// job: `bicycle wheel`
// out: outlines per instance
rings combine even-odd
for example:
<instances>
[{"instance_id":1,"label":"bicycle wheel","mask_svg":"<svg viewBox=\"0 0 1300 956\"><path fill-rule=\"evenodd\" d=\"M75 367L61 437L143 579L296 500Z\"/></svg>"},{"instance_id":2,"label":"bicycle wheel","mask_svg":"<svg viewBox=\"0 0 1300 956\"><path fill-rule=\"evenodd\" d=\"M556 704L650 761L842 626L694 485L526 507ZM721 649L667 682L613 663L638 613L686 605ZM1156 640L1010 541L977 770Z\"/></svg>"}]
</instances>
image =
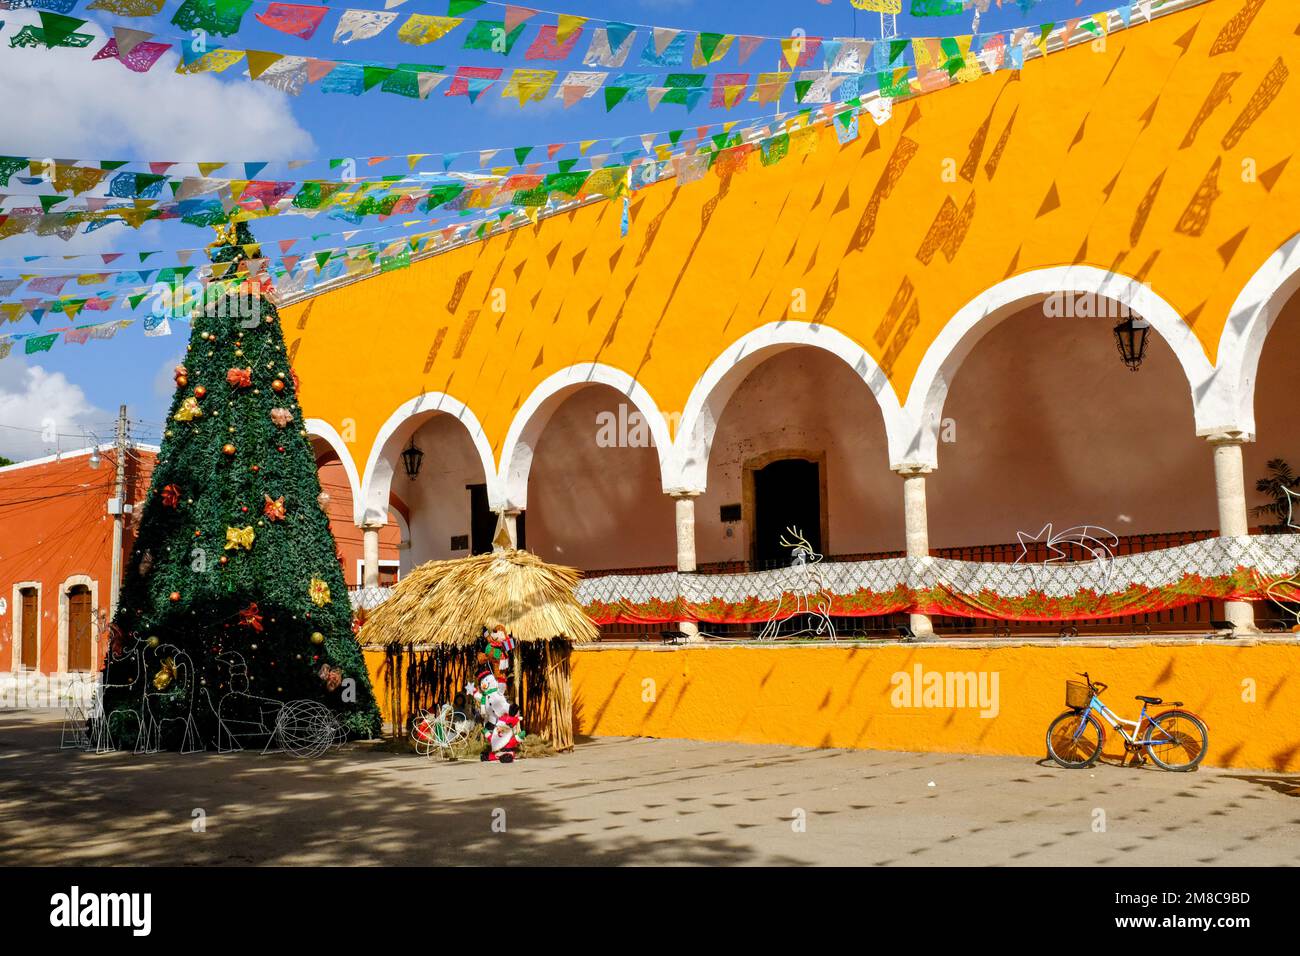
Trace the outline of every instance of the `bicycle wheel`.
<instances>
[{"instance_id":1,"label":"bicycle wheel","mask_svg":"<svg viewBox=\"0 0 1300 956\"><path fill-rule=\"evenodd\" d=\"M1081 769L1093 765L1101 755L1103 732L1101 725L1092 714L1076 711L1068 711L1055 718L1047 732L1047 745L1048 755L1064 768Z\"/></svg>"},{"instance_id":2,"label":"bicycle wheel","mask_svg":"<svg viewBox=\"0 0 1300 956\"><path fill-rule=\"evenodd\" d=\"M1202 761L1208 748L1208 731L1204 723L1196 716L1186 711L1170 710L1152 718L1143 739L1146 752L1157 765L1164 769L1179 772L1187 772L1195 769Z\"/></svg>"}]
</instances>

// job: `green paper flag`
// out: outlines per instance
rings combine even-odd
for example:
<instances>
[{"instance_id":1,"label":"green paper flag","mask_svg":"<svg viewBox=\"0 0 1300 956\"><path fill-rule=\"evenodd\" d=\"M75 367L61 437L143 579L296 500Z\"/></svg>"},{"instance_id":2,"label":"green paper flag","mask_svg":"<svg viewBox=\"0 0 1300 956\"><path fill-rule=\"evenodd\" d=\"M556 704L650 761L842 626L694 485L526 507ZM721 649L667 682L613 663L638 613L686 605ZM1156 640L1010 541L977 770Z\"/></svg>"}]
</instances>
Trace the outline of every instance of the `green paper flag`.
<instances>
[{"instance_id":1,"label":"green paper flag","mask_svg":"<svg viewBox=\"0 0 1300 956\"><path fill-rule=\"evenodd\" d=\"M492 20L478 20L465 39L463 48L497 53L504 56L509 55L515 43L524 30L525 24L521 23L508 33L506 32L504 22Z\"/></svg>"},{"instance_id":2,"label":"green paper flag","mask_svg":"<svg viewBox=\"0 0 1300 956\"><path fill-rule=\"evenodd\" d=\"M448 7L448 16L453 17L458 17L483 5L486 0L449 0Z\"/></svg>"},{"instance_id":3,"label":"green paper flag","mask_svg":"<svg viewBox=\"0 0 1300 956\"><path fill-rule=\"evenodd\" d=\"M26 339L25 344L25 354L32 354L49 351L58 337L58 333L39 336L33 336Z\"/></svg>"},{"instance_id":4,"label":"green paper flag","mask_svg":"<svg viewBox=\"0 0 1300 956\"><path fill-rule=\"evenodd\" d=\"M713 54L719 44L726 35L721 33L701 32L698 36L699 48L706 64L712 63Z\"/></svg>"},{"instance_id":5,"label":"green paper flag","mask_svg":"<svg viewBox=\"0 0 1300 956\"><path fill-rule=\"evenodd\" d=\"M514 148L514 153L516 160L516 165L522 165L529 154L531 153L534 148L533 146L522 146Z\"/></svg>"},{"instance_id":6,"label":"green paper flag","mask_svg":"<svg viewBox=\"0 0 1300 956\"><path fill-rule=\"evenodd\" d=\"M41 28L46 48L53 48L60 45L80 27L86 24L86 20L66 16L45 11L40 11Z\"/></svg>"},{"instance_id":7,"label":"green paper flag","mask_svg":"<svg viewBox=\"0 0 1300 956\"><path fill-rule=\"evenodd\" d=\"M629 88L623 87L611 87L607 86L604 91L606 108L608 113L610 111L623 100L629 91Z\"/></svg>"}]
</instances>

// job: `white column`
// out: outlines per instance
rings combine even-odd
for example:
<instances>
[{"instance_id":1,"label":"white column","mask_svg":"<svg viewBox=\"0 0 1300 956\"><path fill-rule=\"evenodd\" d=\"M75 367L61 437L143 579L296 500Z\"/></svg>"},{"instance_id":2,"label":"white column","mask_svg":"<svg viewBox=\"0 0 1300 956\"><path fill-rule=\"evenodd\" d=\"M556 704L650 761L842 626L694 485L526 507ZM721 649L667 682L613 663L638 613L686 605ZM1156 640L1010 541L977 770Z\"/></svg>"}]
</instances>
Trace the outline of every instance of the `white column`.
<instances>
[{"instance_id":1,"label":"white column","mask_svg":"<svg viewBox=\"0 0 1300 956\"><path fill-rule=\"evenodd\" d=\"M673 493L675 505L675 518L677 557L677 569L679 573L694 573L697 567L695 533L695 500L699 492ZM696 621L680 621L679 629L692 641L701 641Z\"/></svg>"},{"instance_id":2,"label":"white column","mask_svg":"<svg viewBox=\"0 0 1300 956\"><path fill-rule=\"evenodd\" d=\"M1211 434L1207 438L1213 448L1216 492L1220 535L1226 537L1247 536L1249 529L1242 452L1243 435L1233 432ZM1225 618L1239 630L1252 631L1254 627L1253 607L1249 602L1227 601L1224 605Z\"/></svg>"},{"instance_id":3,"label":"white column","mask_svg":"<svg viewBox=\"0 0 1300 956\"><path fill-rule=\"evenodd\" d=\"M363 578L362 583L364 587L377 587L379 583L379 561L380 545L379 538L380 530L379 526L368 526L363 526Z\"/></svg>"},{"instance_id":4,"label":"white column","mask_svg":"<svg viewBox=\"0 0 1300 956\"><path fill-rule=\"evenodd\" d=\"M928 524L925 485L925 476L931 469L924 466L911 466L897 470L903 480L906 553L908 558L921 558L929 556ZM933 626L929 615L913 613L910 617L910 626L917 638L928 639L934 636Z\"/></svg>"}]
</instances>

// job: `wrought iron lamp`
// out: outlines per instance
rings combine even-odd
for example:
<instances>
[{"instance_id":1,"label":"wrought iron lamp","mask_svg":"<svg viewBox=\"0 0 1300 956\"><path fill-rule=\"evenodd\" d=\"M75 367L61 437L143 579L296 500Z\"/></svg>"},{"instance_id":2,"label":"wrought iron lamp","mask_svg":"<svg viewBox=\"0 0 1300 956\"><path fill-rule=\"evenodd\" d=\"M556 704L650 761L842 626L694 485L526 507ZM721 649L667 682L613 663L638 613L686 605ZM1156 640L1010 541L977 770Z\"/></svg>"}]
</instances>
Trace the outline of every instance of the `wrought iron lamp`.
<instances>
[{"instance_id":1,"label":"wrought iron lamp","mask_svg":"<svg viewBox=\"0 0 1300 956\"><path fill-rule=\"evenodd\" d=\"M1114 334L1119 352L1126 366L1133 371L1138 371L1144 359L1150 325L1143 319L1130 314L1114 327Z\"/></svg>"},{"instance_id":2,"label":"wrought iron lamp","mask_svg":"<svg viewBox=\"0 0 1300 956\"><path fill-rule=\"evenodd\" d=\"M411 442L401 455L405 472L410 479L415 479L418 475L424 454L415 444L413 437Z\"/></svg>"}]
</instances>

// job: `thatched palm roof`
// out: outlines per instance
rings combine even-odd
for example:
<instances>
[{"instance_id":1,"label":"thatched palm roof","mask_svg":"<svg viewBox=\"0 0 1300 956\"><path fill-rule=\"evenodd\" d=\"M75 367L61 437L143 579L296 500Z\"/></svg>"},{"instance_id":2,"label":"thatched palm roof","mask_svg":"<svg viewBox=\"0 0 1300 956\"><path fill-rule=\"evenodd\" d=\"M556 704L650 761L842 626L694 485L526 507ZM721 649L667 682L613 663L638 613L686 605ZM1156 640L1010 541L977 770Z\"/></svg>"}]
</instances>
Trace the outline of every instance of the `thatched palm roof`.
<instances>
[{"instance_id":1,"label":"thatched palm roof","mask_svg":"<svg viewBox=\"0 0 1300 956\"><path fill-rule=\"evenodd\" d=\"M548 564L527 551L506 550L462 559L428 562L414 569L394 586L390 597L370 613L358 636L361 645L447 646L471 646L480 640L483 627L501 623L522 643L562 637L576 644L596 640L599 631L574 598L580 573L571 568Z\"/></svg>"}]
</instances>

